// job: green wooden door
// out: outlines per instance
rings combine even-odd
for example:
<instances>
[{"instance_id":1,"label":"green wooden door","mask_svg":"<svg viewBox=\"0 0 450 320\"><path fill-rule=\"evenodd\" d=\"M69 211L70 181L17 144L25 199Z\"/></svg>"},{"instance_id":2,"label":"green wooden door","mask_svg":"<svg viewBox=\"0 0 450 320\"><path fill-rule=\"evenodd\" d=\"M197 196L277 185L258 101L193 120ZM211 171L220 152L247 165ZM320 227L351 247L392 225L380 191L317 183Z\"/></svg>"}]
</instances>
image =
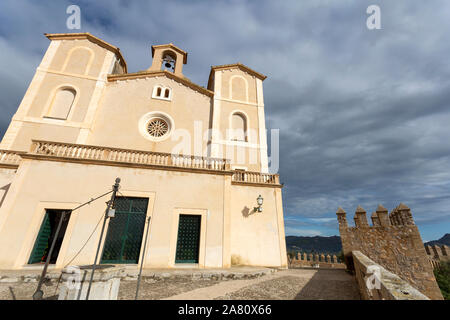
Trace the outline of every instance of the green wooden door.
<instances>
[{"instance_id":1,"label":"green wooden door","mask_svg":"<svg viewBox=\"0 0 450 320\"><path fill-rule=\"evenodd\" d=\"M200 235L201 215L180 215L179 220L178 236L177 243L176 256L175 263L198 263Z\"/></svg>"},{"instance_id":2,"label":"green wooden door","mask_svg":"<svg viewBox=\"0 0 450 320\"><path fill-rule=\"evenodd\" d=\"M44 256L49 245L49 239L51 235L51 226L48 212L46 212L44 218L43 222L41 226L33 248L32 253L29 259L28 263L30 264L37 263L41 262Z\"/></svg>"},{"instance_id":3,"label":"green wooden door","mask_svg":"<svg viewBox=\"0 0 450 320\"><path fill-rule=\"evenodd\" d=\"M105 241L104 249L101 263L125 263L136 264L138 263L142 240L148 203L148 198L143 198L118 197L115 201L115 217L110 218L107 235Z\"/></svg>"}]
</instances>

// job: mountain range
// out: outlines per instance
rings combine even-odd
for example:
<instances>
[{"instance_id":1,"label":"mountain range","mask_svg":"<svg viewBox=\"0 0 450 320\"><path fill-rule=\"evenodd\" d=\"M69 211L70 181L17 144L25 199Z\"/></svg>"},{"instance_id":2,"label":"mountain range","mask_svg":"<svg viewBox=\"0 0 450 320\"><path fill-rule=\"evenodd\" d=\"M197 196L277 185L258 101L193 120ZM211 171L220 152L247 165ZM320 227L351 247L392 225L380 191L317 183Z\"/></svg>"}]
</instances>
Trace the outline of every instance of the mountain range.
<instances>
[{"instance_id":1,"label":"mountain range","mask_svg":"<svg viewBox=\"0 0 450 320\"><path fill-rule=\"evenodd\" d=\"M450 246L450 233L446 233L443 237L437 240L434 240L424 243L424 245L445 245Z\"/></svg>"},{"instance_id":2,"label":"mountain range","mask_svg":"<svg viewBox=\"0 0 450 320\"><path fill-rule=\"evenodd\" d=\"M310 237L306 236L286 236L286 243L287 251L303 252L310 253L310 252L319 253L338 254L341 250L341 241L339 236L333 236L329 237L317 236Z\"/></svg>"},{"instance_id":3,"label":"mountain range","mask_svg":"<svg viewBox=\"0 0 450 320\"><path fill-rule=\"evenodd\" d=\"M311 237L307 236L286 236L286 248L288 252L299 252L314 253L335 254L339 254L342 249L341 241L339 236L332 236L328 237L320 236L315 236ZM424 243L424 245L445 245L450 246L450 233L446 233L442 238Z\"/></svg>"}]
</instances>

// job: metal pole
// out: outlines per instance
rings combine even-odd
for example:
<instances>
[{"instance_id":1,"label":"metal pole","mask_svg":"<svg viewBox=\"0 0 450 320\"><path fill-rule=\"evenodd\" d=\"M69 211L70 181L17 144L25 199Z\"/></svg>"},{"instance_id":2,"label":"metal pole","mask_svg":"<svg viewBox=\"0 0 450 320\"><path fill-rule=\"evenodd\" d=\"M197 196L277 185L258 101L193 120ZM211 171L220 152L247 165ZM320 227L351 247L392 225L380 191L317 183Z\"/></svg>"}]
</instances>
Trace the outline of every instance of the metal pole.
<instances>
[{"instance_id":1,"label":"metal pole","mask_svg":"<svg viewBox=\"0 0 450 320\"><path fill-rule=\"evenodd\" d=\"M147 241L150 224L151 217L148 217L147 223L148 223L146 232L144 245L142 258L141 259L140 269L138 277L136 293L135 298L136 301L138 298L142 273L143 264L146 250Z\"/></svg>"},{"instance_id":2,"label":"metal pole","mask_svg":"<svg viewBox=\"0 0 450 320\"><path fill-rule=\"evenodd\" d=\"M43 283L45 279L45 277L47 270L56 242L57 239L61 228L62 223L66 215L66 211L63 211L60 218L54 237L48 253L47 257L41 276L36 290L34 294L33 295L33 300L41 300L43 296L43 292L41 289Z\"/></svg>"},{"instance_id":3,"label":"metal pole","mask_svg":"<svg viewBox=\"0 0 450 320\"><path fill-rule=\"evenodd\" d=\"M33 295L33 300L42 299L43 295L43 291L41 289L47 270L48 265L50 260L47 257L46 263L43 270L38 286L34 294ZM88 201L69 211L72 213L76 210L114 191L112 190L111 190L95 198L90 198L92 199ZM57 231L55 234L55 240L59 233L60 223L58 229L57 227ZM50 249L52 251L53 251L54 245L54 240ZM66 211L63 211L64 216L65 215Z\"/></svg>"},{"instance_id":4,"label":"metal pole","mask_svg":"<svg viewBox=\"0 0 450 320\"><path fill-rule=\"evenodd\" d=\"M86 300L90 299L89 298L91 288L98 257L102 241L104 231L106 223L108 217L108 213L115 200L116 194L119 188L120 178L116 178L115 183L113 186L113 190L110 201L108 201L107 208L106 210L102 228L98 245L94 262L88 288L86 296Z\"/></svg>"}]
</instances>

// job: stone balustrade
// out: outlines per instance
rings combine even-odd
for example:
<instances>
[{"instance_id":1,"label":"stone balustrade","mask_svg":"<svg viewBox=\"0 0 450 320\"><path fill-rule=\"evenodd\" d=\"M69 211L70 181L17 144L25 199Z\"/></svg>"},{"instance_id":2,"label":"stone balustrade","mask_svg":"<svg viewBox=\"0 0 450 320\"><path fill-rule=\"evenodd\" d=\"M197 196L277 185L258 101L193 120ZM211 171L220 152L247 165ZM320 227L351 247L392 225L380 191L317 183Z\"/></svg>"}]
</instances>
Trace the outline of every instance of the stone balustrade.
<instances>
[{"instance_id":1,"label":"stone balustrade","mask_svg":"<svg viewBox=\"0 0 450 320\"><path fill-rule=\"evenodd\" d=\"M32 140L31 154L51 156L56 157L86 160L92 160L150 165L177 167L222 171L228 170L229 165L226 159L181 155L124 149L84 145Z\"/></svg>"},{"instance_id":2,"label":"stone balustrade","mask_svg":"<svg viewBox=\"0 0 450 320\"><path fill-rule=\"evenodd\" d=\"M255 184L270 184L279 185L279 175L277 174L266 174L257 172L241 171L236 171L233 175L232 181L234 182L241 183L246 184L244 183Z\"/></svg>"},{"instance_id":3,"label":"stone balustrade","mask_svg":"<svg viewBox=\"0 0 450 320\"><path fill-rule=\"evenodd\" d=\"M291 268L300 267L305 267L328 268L342 268L340 269L346 268L346 265L339 260L336 255L333 255L321 253L322 254L314 253L316 254L310 253L309 254L305 253L298 252L292 259L288 254L288 259Z\"/></svg>"},{"instance_id":4,"label":"stone balustrade","mask_svg":"<svg viewBox=\"0 0 450 320\"><path fill-rule=\"evenodd\" d=\"M20 155L24 153L22 152L13 151L5 150L0 150L0 167L18 167L21 160L21 159Z\"/></svg>"},{"instance_id":5,"label":"stone balustrade","mask_svg":"<svg viewBox=\"0 0 450 320\"><path fill-rule=\"evenodd\" d=\"M230 162L226 159L185 155L125 149L85 145L45 141L37 140L33 140L30 151L28 155L51 157L68 160L95 161L110 164L127 164L161 167L165 169L177 168L187 169L191 171L209 171L232 175L232 184L268 186L281 187L278 174L268 174L256 172L242 171L237 171L231 170Z\"/></svg>"}]
</instances>

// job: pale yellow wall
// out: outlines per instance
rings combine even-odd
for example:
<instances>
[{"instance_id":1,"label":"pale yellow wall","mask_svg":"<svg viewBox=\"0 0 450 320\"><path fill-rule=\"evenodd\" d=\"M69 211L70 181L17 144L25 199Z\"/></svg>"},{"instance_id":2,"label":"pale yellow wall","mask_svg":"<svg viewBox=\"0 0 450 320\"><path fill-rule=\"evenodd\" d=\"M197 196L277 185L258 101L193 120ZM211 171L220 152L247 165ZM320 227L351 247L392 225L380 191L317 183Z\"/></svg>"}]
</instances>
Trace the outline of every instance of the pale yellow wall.
<instances>
[{"instance_id":1,"label":"pale yellow wall","mask_svg":"<svg viewBox=\"0 0 450 320\"><path fill-rule=\"evenodd\" d=\"M259 149L257 148L249 147L244 144L239 145L227 144L221 144L219 147L219 155L224 158L231 159L231 169L243 169L249 171L257 172L260 171L260 166Z\"/></svg>"},{"instance_id":2,"label":"pale yellow wall","mask_svg":"<svg viewBox=\"0 0 450 320\"><path fill-rule=\"evenodd\" d=\"M259 139L258 124L258 113L256 105L251 105L235 103L227 101L222 101L221 106L220 127L223 139L227 139L226 130L231 129L230 122L230 116L235 112L242 112L246 116L248 125L247 128L249 130L254 130L255 134L252 136L248 137L248 143L258 143Z\"/></svg>"},{"instance_id":3,"label":"pale yellow wall","mask_svg":"<svg viewBox=\"0 0 450 320\"><path fill-rule=\"evenodd\" d=\"M198 174L158 170L150 170L52 162L25 160L20 169L14 194L10 194L0 210L0 216L7 217L0 225L0 242L5 250L0 257L0 268L22 268L27 262L44 215L44 207L57 209L63 203L80 204L110 189L117 176L121 178L121 191L125 196L129 192L144 192L148 194L155 194L155 201L152 210L152 216L148 250L145 262L147 267L167 267L173 264L173 257L169 256L177 242L172 237L172 222L174 218L174 210L185 212L204 210L206 219L204 258L205 267L218 267L222 266L223 216L223 199L224 177L220 175ZM72 233L67 239L67 252L63 254L57 264L61 266L70 261L84 243L103 214L105 207L105 198L81 209L73 214L76 218ZM72 264L85 264L92 263L98 239L97 233L78 257Z\"/></svg>"},{"instance_id":4,"label":"pale yellow wall","mask_svg":"<svg viewBox=\"0 0 450 320\"><path fill-rule=\"evenodd\" d=\"M11 149L17 151L29 151L32 139L43 140L47 140L61 142L75 142L80 130L78 127L64 126L59 124L63 121L59 120L51 120L47 122L52 122L56 124L46 123L46 124L31 122L23 122L19 133L17 139L15 139L12 145Z\"/></svg>"},{"instance_id":5,"label":"pale yellow wall","mask_svg":"<svg viewBox=\"0 0 450 320\"><path fill-rule=\"evenodd\" d=\"M257 100L256 89L256 78L241 70L236 68L225 70L222 73L222 97L227 99L236 100L256 104ZM247 87L242 87L236 88L236 86L247 83ZM238 82L234 82L235 78L240 80Z\"/></svg>"},{"instance_id":6,"label":"pale yellow wall","mask_svg":"<svg viewBox=\"0 0 450 320\"><path fill-rule=\"evenodd\" d=\"M15 175L16 169L10 168L0 168L0 207L2 206L9 192L10 186Z\"/></svg>"},{"instance_id":7,"label":"pale yellow wall","mask_svg":"<svg viewBox=\"0 0 450 320\"><path fill-rule=\"evenodd\" d=\"M44 78L39 90L39 94L35 98L28 111L27 117L42 118L48 115L48 111L55 93L58 88L65 87L73 87L77 93L68 120L76 122L83 122L93 91L97 82L93 80L55 74L47 73Z\"/></svg>"},{"instance_id":8,"label":"pale yellow wall","mask_svg":"<svg viewBox=\"0 0 450 320\"><path fill-rule=\"evenodd\" d=\"M233 185L231 189L231 233L230 237L231 241L231 255L232 263L244 265L275 266L286 266L283 260L286 255L286 249L280 243L280 237L284 238L284 227L280 235L280 216L282 221L283 214L277 206L277 200L276 189L263 187L257 187ZM257 207L256 199L260 194L264 199L263 208L263 212L253 212L254 207Z\"/></svg>"},{"instance_id":9,"label":"pale yellow wall","mask_svg":"<svg viewBox=\"0 0 450 320\"><path fill-rule=\"evenodd\" d=\"M199 267L216 267L229 266L229 256L243 264L267 266L283 266L285 251L280 245L280 239L284 237L284 230L280 230L280 220L283 214L277 206L276 189L271 188L228 185L232 181L222 175L203 174L184 172L66 163L48 161L24 160L21 164L4 204L0 209L0 241L4 250L0 258L0 269L20 269L26 267L30 255L46 209L70 209L110 189L116 177L122 178L119 196L145 196L150 198L148 212L151 219L148 247L145 258L145 267L174 267L175 252L178 228L177 223L179 214L202 214L202 232ZM59 269L70 262L91 234L104 212L106 198L82 208L72 214L64 242L56 265ZM99 237L100 227L75 260L71 261L72 265L92 263ZM251 211L256 204L256 198L260 193L264 198L264 211L246 216L246 207Z\"/></svg>"},{"instance_id":10,"label":"pale yellow wall","mask_svg":"<svg viewBox=\"0 0 450 320\"><path fill-rule=\"evenodd\" d=\"M194 129L195 121L199 121L201 144L206 156L206 147L207 141L202 139L204 133L209 127L211 103L210 98L166 77L150 77L150 78L112 82L108 83L106 91L100 103L92 130L87 141L88 144L151 151L172 153L176 145L180 143L183 139L173 140L175 135L169 136L166 140L157 142L146 139L139 131L139 120L146 114L153 111L163 112L173 118L175 129L184 129L190 136L191 154L194 154ZM172 100L168 101L152 98L153 88L157 85L172 88Z\"/></svg>"},{"instance_id":11,"label":"pale yellow wall","mask_svg":"<svg viewBox=\"0 0 450 320\"><path fill-rule=\"evenodd\" d=\"M80 39L78 40L62 40L57 52L49 66L49 69L61 72L64 72L74 74L79 74L94 77L99 76L104 60L106 56L107 50L85 39ZM86 65L83 65L79 63L71 64L75 60L80 60L85 52L89 53ZM77 54L82 52L83 54ZM89 70L85 69L89 68Z\"/></svg>"},{"instance_id":12,"label":"pale yellow wall","mask_svg":"<svg viewBox=\"0 0 450 320\"><path fill-rule=\"evenodd\" d=\"M220 156L225 155L232 160L232 164L236 167L244 168L250 171L267 172L267 161L261 162L261 159L267 159L267 152L265 140L265 126L263 117L261 111L264 107L258 96L262 96L262 84L258 93L257 84L259 80L253 76L237 68L231 68L224 70L220 69L215 71L213 79L214 81L214 111L212 125L219 133L212 137L212 152L213 156ZM226 131L232 128L230 118L234 112L243 114L247 122L247 141L243 142L239 142L231 141ZM238 151L244 155L244 162L242 156L237 156ZM238 83L241 87L235 88ZM259 130L262 125L263 131ZM239 82L234 82L237 78Z\"/></svg>"}]
</instances>

